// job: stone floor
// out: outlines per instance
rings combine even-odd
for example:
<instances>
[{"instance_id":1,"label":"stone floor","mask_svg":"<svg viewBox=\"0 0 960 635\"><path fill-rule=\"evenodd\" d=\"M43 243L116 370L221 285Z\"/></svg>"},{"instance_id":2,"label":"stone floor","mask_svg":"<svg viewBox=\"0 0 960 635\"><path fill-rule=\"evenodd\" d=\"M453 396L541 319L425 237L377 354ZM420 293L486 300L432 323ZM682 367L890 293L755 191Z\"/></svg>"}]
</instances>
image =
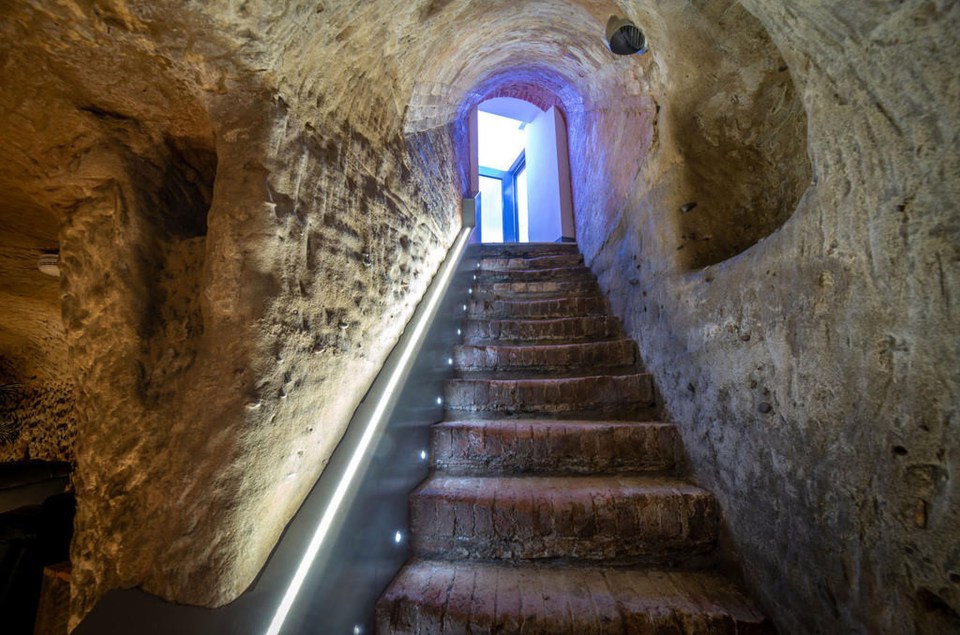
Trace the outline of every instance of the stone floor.
<instances>
[{"instance_id":1,"label":"stone floor","mask_svg":"<svg viewBox=\"0 0 960 635\"><path fill-rule=\"evenodd\" d=\"M582 635L597 633L772 633L773 629L740 587L711 567L720 514L714 497L684 476L682 444L674 424L658 421L657 395L650 376L641 370L634 342L625 338L575 245L565 244L485 245L465 328L465 341L454 353L457 376L446 384L447 420L432 427L432 475L410 495L412 557L383 595L376 610L379 634L529 633Z\"/></svg>"}]
</instances>

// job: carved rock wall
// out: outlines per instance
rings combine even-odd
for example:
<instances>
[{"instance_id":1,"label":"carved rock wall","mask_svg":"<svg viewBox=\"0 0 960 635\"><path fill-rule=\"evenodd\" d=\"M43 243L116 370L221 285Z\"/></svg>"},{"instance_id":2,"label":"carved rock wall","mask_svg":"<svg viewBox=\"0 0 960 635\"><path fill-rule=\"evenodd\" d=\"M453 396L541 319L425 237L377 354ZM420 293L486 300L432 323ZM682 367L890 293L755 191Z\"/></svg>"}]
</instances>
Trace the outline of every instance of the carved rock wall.
<instances>
[{"instance_id":1,"label":"carved rock wall","mask_svg":"<svg viewBox=\"0 0 960 635\"><path fill-rule=\"evenodd\" d=\"M640 345L643 360L654 373L702 483L721 497L732 547L739 552L748 582L782 632L955 632L960 624L960 553L957 549L958 406L960 402L956 292L960 270L957 154L960 81L952 65L959 51L960 7L951 2L842 4L816 1L786 3L749 0L743 3L771 36L794 80L808 119L807 138L814 174L792 216L777 230L734 258L687 261L672 240L658 244L675 206L640 176L625 213L612 224L601 225L582 215L577 218L596 238L583 242L591 266ZM685 121L676 112L660 120L680 137L677 148L708 142L695 118ZM687 234L714 231L708 219L701 230L700 206L681 217ZM696 161L682 160L675 169L713 169ZM762 115L771 104L767 98L754 100Z\"/></svg>"},{"instance_id":2,"label":"carved rock wall","mask_svg":"<svg viewBox=\"0 0 960 635\"><path fill-rule=\"evenodd\" d=\"M0 156L1 297L0 383L21 383L38 396L16 402L16 441L0 444L0 459L29 456L75 459L78 512L74 548L74 621L109 588L137 586L177 601L217 606L237 596L255 576L284 526L321 471L349 418L457 232L460 194L467 191L466 112L487 96L509 95L560 108L567 121L578 241L661 386L703 483L717 492L728 521L728 546L739 551L755 591L783 631L935 629L955 618L958 556L941 548L952 541L957 379L952 289L956 288L956 102L957 4L950 2L873 3L857 9L826 2L535 0L209 2L190 4L134 0L23 0L0 8L0 135L13 151ZM642 25L653 47L645 57L616 58L602 46L603 25L616 12ZM36 255L60 247L63 273L59 284L35 271Z\"/></svg>"},{"instance_id":3,"label":"carved rock wall","mask_svg":"<svg viewBox=\"0 0 960 635\"><path fill-rule=\"evenodd\" d=\"M0 181L15 192L0 215L24 247L3 253L26 281L4 274L4 285L34 286L12 301L16 317L38 304L44 313L2 326L4 369L16 383L33 373L49 393L65 382L72 421L46 408L38 418L22 406L16 412L49 435L76 433L76 446L18 440L32 455L74 459L78 509L73 554L75 621L109 588L138 586L169 599L213 606L232 600L250 584L284 527L321 471L346 424L458 230L458 184L447 131L402 137L393 84L379 80L384 59L338 33L357 16L350 6L323 12L321 6L233 7L228 3L205 3L202 7L132 2L63 3L52 1L5 5L2 134L15 149L0 161ZM61 249L61 285L35 271L38 249ZM367 74L378 82L347 86Z\"/></svg>"}]
</instances>

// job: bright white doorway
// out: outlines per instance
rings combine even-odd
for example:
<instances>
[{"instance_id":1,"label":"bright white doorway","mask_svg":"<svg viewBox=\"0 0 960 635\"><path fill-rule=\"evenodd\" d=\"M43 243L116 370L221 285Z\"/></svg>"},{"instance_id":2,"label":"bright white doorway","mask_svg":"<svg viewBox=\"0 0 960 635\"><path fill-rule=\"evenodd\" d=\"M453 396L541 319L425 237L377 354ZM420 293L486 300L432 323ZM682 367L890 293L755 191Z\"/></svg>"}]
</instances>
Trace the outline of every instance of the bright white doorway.
<instances>
[{"instance_id":1,"label":"bright white doorway","mask_svg":"<svg viewBox=\"0 0 960 635\"><path fill-rule=\"evenodd\" d=\"M481 103L476 112L477 140L475 164L478 168L480 200L480 240L485 243L570 241L575 240L566 137L566 127L561 114L554 107L544 112L531 103L511 98L495 98Z\"/></svg>"}]
</instances>

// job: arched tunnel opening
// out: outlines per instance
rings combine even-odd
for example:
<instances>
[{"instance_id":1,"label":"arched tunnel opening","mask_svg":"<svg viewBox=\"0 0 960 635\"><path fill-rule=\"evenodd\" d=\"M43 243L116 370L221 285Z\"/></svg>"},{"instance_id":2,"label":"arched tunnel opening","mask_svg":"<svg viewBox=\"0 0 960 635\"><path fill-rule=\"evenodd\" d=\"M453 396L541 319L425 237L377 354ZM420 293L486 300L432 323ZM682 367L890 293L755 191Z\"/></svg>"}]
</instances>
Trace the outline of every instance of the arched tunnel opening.
<instances>
[{"instance_id":1,"label":"arched tunnel opening","mask_svg":"<svg viewBox=\"0 0 960 635\"><path fill-rule=\"evenodd\" d=\"M469 117L483 99L515 96L547 109L555 105L566 119L575 227L565 231L568 237L582 235L588 258L595 242L607 234L631 230L620 223L651 228L641 257L657 269L693 271L731 259L783 226L812 182L807 142L807 120L789 68L761 24L737 4L715 12L723 17L714 25L706 19L685 25L683 55L672 50L679 45L663 15L652 13L636 20L642 25L649 24L650 40L662 44L645 55L622 57L597 51L596 34L572 28L564 53L553 56L524 40L502 44L518 57L530 56L529 64L503 63L501 50L485 59L470 50L483 50L483 42L459 41L449 58L449 68L432 67L425 73L430 82L416 86L405 120L408 132L452 124L464 193L476 189L469 172ZM418 93L434 92L421 112ZM723 38L723 48L714 48L716 36Z\"/></svg>"},{"instance_id":2,"label":"arched tunnel opening","mask_svg":"<svg viewBox=\"0 0 960 635\"><path fill-rule=\"evenodd\" d=\"M484 243L575 242L566 122L561 111L554 107L542 110L530 102L510 97L494 97L481 102L469 113L471 129L477 127L477 143L471 149L471 170L476 169L477 185L480 194L479 241Z\"/></svg>"}]
</instances>

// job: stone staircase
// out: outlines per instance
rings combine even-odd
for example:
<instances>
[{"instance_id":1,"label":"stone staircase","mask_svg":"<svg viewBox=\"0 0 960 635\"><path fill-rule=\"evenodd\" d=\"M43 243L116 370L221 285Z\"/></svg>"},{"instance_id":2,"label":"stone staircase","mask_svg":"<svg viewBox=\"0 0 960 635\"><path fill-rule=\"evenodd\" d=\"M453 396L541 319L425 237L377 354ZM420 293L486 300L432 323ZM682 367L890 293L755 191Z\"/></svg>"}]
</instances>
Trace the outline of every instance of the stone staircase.
<instances>
[{"instance_id":1,"label":"stone staircase","mask_svg":"<svg viewBox=\"0 0 960 635\"><path fill-rule=\"evenodd\" d=\"M709 566L717 538L719 509L713 496L683 477L681 441L674 424L657 422L658 404L651 376L639 370L635 343L626 338L573 244L521 244L481 246L481 264L465 324L463 345L456 347L454 358L458 376L445 384L447 420L432 426L432 475L410 495L412 558L381 597L377 609L377 631L382 635L502 633L587 635L597 633L769 633L774 631L741 589Z\"/></svg>"}]
</instances>

